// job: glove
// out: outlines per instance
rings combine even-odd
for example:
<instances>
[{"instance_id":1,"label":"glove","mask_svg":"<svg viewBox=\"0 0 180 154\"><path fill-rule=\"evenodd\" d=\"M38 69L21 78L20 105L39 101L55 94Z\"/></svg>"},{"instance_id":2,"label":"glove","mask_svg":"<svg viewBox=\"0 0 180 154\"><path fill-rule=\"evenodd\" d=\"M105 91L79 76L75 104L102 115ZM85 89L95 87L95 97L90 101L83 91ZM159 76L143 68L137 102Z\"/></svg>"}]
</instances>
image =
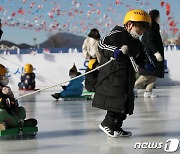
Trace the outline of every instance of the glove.
<instances>
[{"instance_id":1,"label":"glove","mask_svg":"<svg viewBox=\"0 0 180 154\"><path fill-rule=\"evenodd\" d=\"M66 90L66 86L62 86L62 89L65 90Z\"/></svg>"},{"instance_id":2,"label":"glove","mask_svg":"<svg viewBox=\"0 0 180 154\"><path fill-rule=\"evenodd\" d=\"M14 99L10 99L11 107L12 108L17 108L19 106L18 101L17 99L13 98Z\"/></svg>"},{"instance_id":3,"label":"glove","mask_svg":"<svg viewBox=\"0 0 180 154\"><path fill-rule=\"evenodd\" d=\"M122 49L117 48L114 50L114 54L113 57L117 60L119 60L120 55L122 54L126 54L128 50L128 46L126 45L124 45L120 48Z\"/></svg>"},{"instance_id":4,"label":"glove","mask_svg":"<svg viewBox=\"0 0 180 154\"><path fill-rule=\"evenodd\" d=\"M152 64L147 63L147 65L146 63L144 67L145 69L146 70L151 74L155 73L154 72L154 68Z\"/></svg>"},{"instance_id":5,"label":"glove","mask_svg":"<svg viewBox=\"0 0 180 154\"><path fill-rule=\"evenodd\" d=\"M161 62L163 59L160 53L158 52L157 52L153 55L156 57L157 61Z\"/></svg>"},{"instance_id":6,"label":"glove","mask_svg":"<svg viewBox=\"0 0 180 154\"><path fill-rule=\"evenodd\" d=\"M6 106L10 109L14 109L18 107L19 105L17 99L13 98L9 98L7 99L6 100Z\"/></svg>"},{"instance_id":7,"label":"glove","mask_svg":"<svg viewBox=\"0 0 180 154\"><path fill-rule=\"evenodd\" d=\"M123 45L120 50L121 50L123 54L127 54L128 50L128 46L127 45Z\"/></svg>"}]
</instances>

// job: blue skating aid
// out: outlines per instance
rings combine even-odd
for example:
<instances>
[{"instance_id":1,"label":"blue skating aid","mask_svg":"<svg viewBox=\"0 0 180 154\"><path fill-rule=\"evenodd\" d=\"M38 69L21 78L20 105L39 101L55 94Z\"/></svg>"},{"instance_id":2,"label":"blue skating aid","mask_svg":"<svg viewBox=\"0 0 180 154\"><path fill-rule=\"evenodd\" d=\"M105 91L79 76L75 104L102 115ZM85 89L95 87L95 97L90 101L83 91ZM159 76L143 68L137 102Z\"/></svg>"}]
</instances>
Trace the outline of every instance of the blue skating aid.
<instances>
[{"instance_id":1,"label":"blue skating aid","mask_svg":"<svg viewBox=\"0 0 180 154\"><path fill-rule=\"evenodd\" d=\"M62 100L66 101L70 101L81 100L91 100L93 98L94 94L94 92L92 92L84 91L81 96L77 96L67 97L62 97L61 96Z\"/></svg>"},{"instance_id":2,"label":"blue skating aid","mask_svg":"<svg viewBox=\"0 0 180 154\"><path fill-rule=\"evenodd\" d=\"M82 96L87 96L91 98L89 99L93 99L94 97L95 92L84 91L82 94Z\"/></svg>"},{"instance_id":3,"label":"blue skating aid","mask_svg":"<svg viewBox=\"0 0 180 154\"><path fill-rule=\"evenodd\" d=\"M69 101L82 100L90 100L91 98L91 96L74 96L70 97L61 97L63 101Z\"/></svg>"},{"instance_id":4,"label":"blue skating aid","mask_svg":"<svg viewBox=\"0 0 180 154\"><path fill-rule=\"evenodd\" d=\"M95 92L84 91L82 94L82 96L90 96L94 95Z\"/></svg>"}]
</instances>

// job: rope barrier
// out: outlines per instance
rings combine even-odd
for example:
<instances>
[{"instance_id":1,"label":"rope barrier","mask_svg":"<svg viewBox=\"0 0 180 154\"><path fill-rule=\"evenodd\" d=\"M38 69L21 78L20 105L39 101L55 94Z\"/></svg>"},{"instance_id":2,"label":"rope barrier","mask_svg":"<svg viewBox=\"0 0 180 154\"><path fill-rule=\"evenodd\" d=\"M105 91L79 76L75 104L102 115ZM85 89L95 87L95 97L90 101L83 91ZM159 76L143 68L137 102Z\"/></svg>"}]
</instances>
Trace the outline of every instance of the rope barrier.
<instances>
[{"instance_id":1,"label":"rope barrier","mask_svg":"<svg viewBox=\"0 0 180 154\"><path fill-rule=\"evenodd\" d=\"M52 88L56 87L63 84L71 81L86 75L91 73L103 67L108 64L115 59L113 58L110 59L110 60L100 66L99 66L92 70L80 75L73 78L69 80L56 84L52 86L46 87L42 89L40 89L30 93L17 97L16 99L18 99L31 95L39 92L42 91Z\"/></svg>"},{"instance_id":2,"label":"rope barrier","mask_svg":"<svg viewBox=\"0 0 180 154\"><path fill-rule=\"evenodd\" d=\"M108 64L112 61L115 60L112 56L110 59L110 60L100 66L99 66L92 70L80 75L69 80L65 81L61 83L55 84L56 85L46 87L42 89L40 89L30 93L17 97L16 99L18 99L34 94L39 92L42 91L56 87L63 84L71 81L86 75L91 73L103 67ZM133 57L129 57L133 67L136 73L137 71L138 73L138 66L135 62L134 58ZM10 61L5 58L1 56L0 56L1 58L6 60L8 61ZM21 67L21 66L11 61L10 62L12 63ZM52 82L54 82L53 80Z\"/></svg>"}]
</instances>

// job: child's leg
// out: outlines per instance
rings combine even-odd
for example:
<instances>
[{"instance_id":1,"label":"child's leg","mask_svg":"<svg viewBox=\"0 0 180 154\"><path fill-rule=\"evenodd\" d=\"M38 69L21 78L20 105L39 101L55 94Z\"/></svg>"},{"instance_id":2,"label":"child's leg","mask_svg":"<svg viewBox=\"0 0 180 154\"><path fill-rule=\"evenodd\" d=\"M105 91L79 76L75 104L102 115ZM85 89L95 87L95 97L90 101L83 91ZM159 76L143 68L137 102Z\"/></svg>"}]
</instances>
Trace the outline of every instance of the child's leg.
<instances>
[{"instance_id":1,"label":"child's leg","mask_svg":"<svg viewBox=\"0 0 180 154\"><path fill-rule=\"evenodd\" d=\"M101 130L105 133L110 137L117 137L118 133L115 131L116 127L115 122L115 117L114 119L113 114L112 116L108 110L107 113L104 120L103 120L99 126Z\"/></svg>"},{"instance_id":2,"label":"child's leg","mask_svg":"<svg viewBox=\"0 0 180 154\"><path fill-rule=\"evenodd\" d=\"M126 114L123 114L111 111L107 111L106 118L105 116L105 121L106 121L113 126L113 130L117 131L118 129L122 127L123 122L126 118L127 117Z\"/></svg>"},{"instance_id":3,"label":"child's leg","mask_svg":"<svg viewBox=\"0 0 180 154\"><path fill-rule=\"evenodd\" d=\"M154 87L156 79L156 77L155 76L151 76L147 82L146 91L147 92L151 92Z\"/></svg>"},{"instance_id":4,"label":"child's leg","mask_svg":"<svg viewBox=\"0 0 180 154\"><path fill-rule=\"evenodd\" d=\"M19 119L23 119L23 121L26 117L26 112L24 107L20 106L21 107L16 108L14 112Z\"/></svg>"},{"instance_id":5,"label":"child's leg","mask_svg":"<svg viewBox=\"0 0 180 154\"><path fill-rule=\"evenodd\" d=\"M137 88L137 89L142 87L148 80L150 76L146 76L142 75L136 80L135 84L135 88Z\"/></svg>"},{"instance_id":6,"label":"child's leg","mask_svg":"<svg viewBox=\"0 0 180 154\"><path fill-rule=\"evenodd\" d=\"M107 125L111 130L115 131L116 127L116 124L114 124L118 121L117 120L115 116L114 112L109 111L108 110L104 120L103 119L102 124Z\"/></svg>"},{"instance_id":7,"label":"child's leg","mask_svg":"<svg viewBox=\"0 0 180 154\"><path fill-rule=\"evenodd\" d=\"M0 122L5 122L5 125L8 127L15 127L19 125L17 120L14 116L10 114L4 109L0 109Z\"/></svg>"},{"instance_id":8,"label":"child's leg","mask_svg":"<svg viewBox=\"0 0 180 154\"><path fill-rule=\"evenodd\" d=\"M107 113L104 120L102 122L100 126L100 127L108 136L113 137L123 136L127 136L127 137L132 135L132 133L127 131L124 131L121 127L123 122L126 118L126 114L123 114L111 111L107 111Z\"/></svg>"},{"instance_id":9,"label":"child's leg","mask_svg":"<svg viewBox=\"0 0 180 154\"><path fill-rule=\"evenodd\" d=\"M4 123L8 126L6 127L15 127L19 126L19 123L16 117L15 116L10 114L5 110L0 109L0 122L6 122ZM25 107L17 107L19 108L15 109L14 113L19 119L23 119L24 120L26 116L26 112L24 108Z\"/></svg>"}]
</instances>

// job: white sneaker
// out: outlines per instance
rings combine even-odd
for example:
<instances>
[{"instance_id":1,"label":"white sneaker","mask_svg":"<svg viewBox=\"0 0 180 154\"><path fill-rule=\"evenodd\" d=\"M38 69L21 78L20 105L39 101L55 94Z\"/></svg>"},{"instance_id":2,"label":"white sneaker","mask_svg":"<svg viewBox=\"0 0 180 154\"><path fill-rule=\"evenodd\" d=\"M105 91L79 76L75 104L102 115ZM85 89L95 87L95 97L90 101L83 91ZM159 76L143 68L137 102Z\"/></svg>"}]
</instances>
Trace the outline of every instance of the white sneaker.
<instances>
[{"instance_id":1,"label":"white sneaker","mask_svg":"<svg viewBox=\"0 0 180 154\"><path fill-rule=\"evenodd\" d=\"M146 98L150 97L148 98L154 98L158 96L152 92L144 92L144 97Z\"/></svg>"},{"instance_id":2,"label":"white sneaker","mask_svg":"<svg viewBox=\"0 0 180 154\"><path fill-rule=\"evenodd\" d=\"M112 130L107 126L103 126L102 122L99 126L100 129L110 137L114 138L118 137L118 132Z\"/></svg>"}]
</instances>

